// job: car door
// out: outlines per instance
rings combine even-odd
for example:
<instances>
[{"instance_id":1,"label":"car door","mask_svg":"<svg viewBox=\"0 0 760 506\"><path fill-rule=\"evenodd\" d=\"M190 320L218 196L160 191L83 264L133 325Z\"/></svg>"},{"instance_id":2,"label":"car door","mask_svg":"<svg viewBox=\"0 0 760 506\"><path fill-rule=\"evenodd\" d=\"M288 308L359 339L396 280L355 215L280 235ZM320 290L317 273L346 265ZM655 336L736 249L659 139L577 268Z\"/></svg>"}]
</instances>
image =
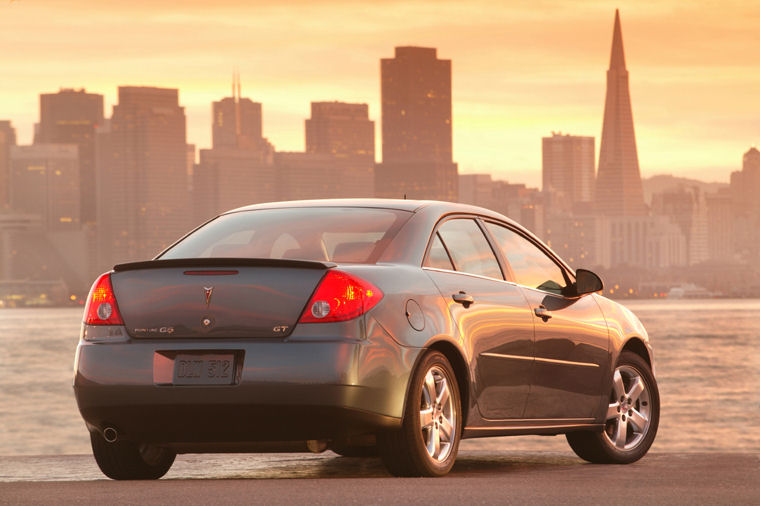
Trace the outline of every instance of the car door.
<instances>
[{"instance_id":1,"label":"car door","mask_svg":"<svg viewBox=\"0 0 760 506\"><path fill-rule=\"evenodd\" d=\"M497 257L476 219L460 217L446 220L439 225L431 240L424 267L448 303L451 316L456 323L464 341L463 346L468 353L473 373L474 394L479 411L484 418L501 420L522 417L528 397L533 351L533 319L528 303L518 287L505 281Z\"/></svg>"},{"instance_id":2,"label":"car door","mask_svg":"<svg viewBox=\"0 0 760 506\"><path fill-rule=\"evenodd\" d=\"M485 226L506 259L514 277L528 301L532 312L535 332L534 364L529 398L524 417L534 419L577 418L589 418L595 415L601 403L601 388L604 372L608 370L609 354L609 336L603 315L593 295L572 296L572 274L535 242L517 231L502 224L487 222Z\"/></svg>"}]
</instances>

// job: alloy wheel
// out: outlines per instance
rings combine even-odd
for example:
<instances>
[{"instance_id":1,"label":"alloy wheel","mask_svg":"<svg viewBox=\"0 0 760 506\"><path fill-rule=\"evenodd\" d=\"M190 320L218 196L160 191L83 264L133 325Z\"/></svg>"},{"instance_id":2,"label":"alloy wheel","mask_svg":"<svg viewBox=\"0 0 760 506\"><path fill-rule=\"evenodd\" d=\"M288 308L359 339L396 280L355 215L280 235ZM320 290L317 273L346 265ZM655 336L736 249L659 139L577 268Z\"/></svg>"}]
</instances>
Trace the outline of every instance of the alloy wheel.
<instances>
[{"instance_id":1,"label":"alloy wheel","mask_svg":"<svg viewBox=\"0 0 760 506\"><path fill-rule=\"evenodd\" d=\"M615 370L611 395L606 417L604 436L610 445L619 450L628 451L637 447L648 433L652 411L649 392L644 379L639 371L630 365L621 365Z\"/></svg>"},{"instance_id":2,"label":"alloy wheel","mask_svg":"<svg viewBox=\"0 0 760 506\"><path fill-rule=\"evenodd\" d=\"M428 454L433 461L443 462L451 453L457 429L458 417L451 393L448 380L444 372L439 366L435 365L428 370L423 383L420 407L420 428L423 442Z\"/></svg>"}]
</instances>

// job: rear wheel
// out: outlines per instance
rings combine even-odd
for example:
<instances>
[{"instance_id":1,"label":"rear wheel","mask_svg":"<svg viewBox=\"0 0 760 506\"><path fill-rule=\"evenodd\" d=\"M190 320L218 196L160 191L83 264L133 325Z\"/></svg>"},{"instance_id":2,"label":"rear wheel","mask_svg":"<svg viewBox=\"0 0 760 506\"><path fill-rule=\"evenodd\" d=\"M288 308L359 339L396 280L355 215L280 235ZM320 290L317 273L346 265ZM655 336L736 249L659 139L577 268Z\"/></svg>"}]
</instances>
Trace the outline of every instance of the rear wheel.
<instances>
[{"instance_id":1,"label":"rear wheel","mask_svg":"<svg viewBox=\"0 0 760 506\"><path fill-rule=\"evenodd\" d=\"M176 453L166 448L145 444L141 444L123 440L119 440L112 443L106 442L102 436L96 432L90 433L93 454L100 469L108 477L117 480L139 480L158 479L168 472L176 457Z\"/></svg>"},{"instance_id":2,"label":"rear wheel","mask_svg":"<svg viewBox=\"0 0 760 506\"><path fill-rule=\"evenodd\" d=\"M620 356L614 373L604 430L600 432L575 432L565 435L571 447L578 456L590 462L625 464L637 461L647 453L655 438L658 426L660 405L657 384L647 363L639 355L625 350Z\"/></svg>"},{"instance_id":3,"label":"rear wheel","mask_svg":"<svg viewBox=\"0 0 760 506\"><path fill-rule=\"evenodd\" d=\"M440 352L430 351L424 357L413 375L406 403L404 419L400 430L378 435L378 448L384 463L390 472L397 476L441 476L447 474L452 467L456 458L462 428L460 395L455 375L447 358Z\"/></svg>"}]
</instances>

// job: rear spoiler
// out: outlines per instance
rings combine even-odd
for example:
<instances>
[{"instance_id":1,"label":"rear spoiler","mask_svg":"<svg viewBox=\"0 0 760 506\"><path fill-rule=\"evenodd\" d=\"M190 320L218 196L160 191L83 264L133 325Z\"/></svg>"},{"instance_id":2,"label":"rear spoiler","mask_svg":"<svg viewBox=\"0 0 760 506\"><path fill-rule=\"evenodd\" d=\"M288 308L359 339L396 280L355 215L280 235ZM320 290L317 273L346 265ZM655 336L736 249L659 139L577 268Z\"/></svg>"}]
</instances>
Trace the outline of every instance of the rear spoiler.
<instances>
[{"instance_id":1,"label":"rear spoiler","mask_svg":"<svg viewBox=\"0 0 760 506\"><path fill-rule=\"evenodd\" d=\"M113 271L118 272L137 270L180 267L230 267L234 266L243 267L267 267L296 268L326 270L335 267L336 263L303 260L281 259L249 258L191 258L183 259L152 260L119 264L114 266Z\"/></svg>"}]
</instances>

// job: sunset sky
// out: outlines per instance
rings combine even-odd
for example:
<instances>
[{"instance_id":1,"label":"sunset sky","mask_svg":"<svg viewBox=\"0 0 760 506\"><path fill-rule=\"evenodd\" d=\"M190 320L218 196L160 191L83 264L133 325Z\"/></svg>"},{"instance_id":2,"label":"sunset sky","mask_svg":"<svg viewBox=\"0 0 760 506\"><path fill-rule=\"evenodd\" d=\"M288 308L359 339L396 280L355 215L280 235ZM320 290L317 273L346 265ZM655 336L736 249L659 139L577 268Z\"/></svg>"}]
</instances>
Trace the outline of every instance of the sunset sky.
<instances>
[{"instance_id":1,"label":"sunset sky","mask_svg":"<svg viewBox=\"0 0 760 506\"><path fill-rule=\"evenodd\" d=\"M238 66L244 95L264 104L264 133L278 150L304 150L304 119L309 116L310 101L336 100L368 103L377 134L376 152L380 152L379 59L392 56L396 45L418 45L438 48L438 57L453 60L454 157L462 173L489 172L499 179L540 185L541 137L556 132L595 136L598 157L605 87L615 8L620 9L641 169L644 176L667 173L727 183L730 171L740 169L742 153L760 142L760 2L723 0L558 1L553 0L505 1L275 1L49 0L0 0L0 119L10 119L18 130L20 143L29 143L38 113L38 94L68 87L104 94L108 117L119 85L144 85L178 88L188 119L188 140L201 148L210 147L210 103L230 94L231 71Z\"/></svg>"}]
</instances>

